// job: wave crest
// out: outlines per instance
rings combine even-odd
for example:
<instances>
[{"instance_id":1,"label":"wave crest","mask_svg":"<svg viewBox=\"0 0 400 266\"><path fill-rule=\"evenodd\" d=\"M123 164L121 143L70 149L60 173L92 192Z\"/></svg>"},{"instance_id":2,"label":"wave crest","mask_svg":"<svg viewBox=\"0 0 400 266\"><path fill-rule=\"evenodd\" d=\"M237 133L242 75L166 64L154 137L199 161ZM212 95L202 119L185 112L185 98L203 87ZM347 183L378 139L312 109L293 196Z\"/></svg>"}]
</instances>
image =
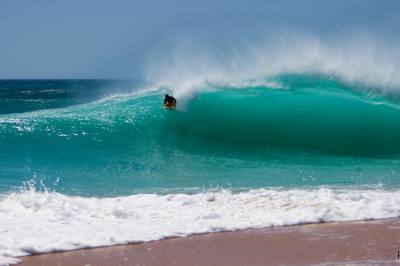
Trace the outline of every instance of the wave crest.
<instances>
[{"instance_id":1,"label":"wave crest","mask_svg":"<svg viewBox=\"0 0 400 266\"><path fill-rule=\"evenodd\" d=\"M387 94L398 94L400 86L400 48L387 42L379 41L371 37L354 34L354 37L341 40L337 39L323 39L290 33L282 36L268 36L262 44L239 44L233 48L227 48L222 57L219 52L214 52L192 44L188 45L184 42L161 58L150 58L146 68L147 79L157 86L163 86L171 89L177 97L182 98L189 97L203 89L207 83L218 84L229 84L234 87L245 80L264 80L269 77L290 74L311 74L316 73L333 76L347 82L373 88Z\"/></svg>"}]
</instances>

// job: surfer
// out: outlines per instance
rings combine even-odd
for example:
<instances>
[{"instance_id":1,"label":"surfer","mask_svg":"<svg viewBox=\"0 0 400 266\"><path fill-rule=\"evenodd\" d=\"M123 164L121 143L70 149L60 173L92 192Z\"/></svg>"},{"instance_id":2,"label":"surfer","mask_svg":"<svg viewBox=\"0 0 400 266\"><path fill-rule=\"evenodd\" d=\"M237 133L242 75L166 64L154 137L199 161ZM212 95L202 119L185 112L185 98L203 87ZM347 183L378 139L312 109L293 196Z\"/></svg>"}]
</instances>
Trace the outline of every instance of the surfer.
<instances>
[{"instance_id":1,"label":"surfer","mask_svg":"<svg viewBox=\"0 0 400 266\"><path fill-rule=\"evenodd\" d=\"M164 108L167 109L175 109L176 105L176 100L173 96L169 96L169 94L165 94L164 103Z\"/></svg>"}]
</instances>

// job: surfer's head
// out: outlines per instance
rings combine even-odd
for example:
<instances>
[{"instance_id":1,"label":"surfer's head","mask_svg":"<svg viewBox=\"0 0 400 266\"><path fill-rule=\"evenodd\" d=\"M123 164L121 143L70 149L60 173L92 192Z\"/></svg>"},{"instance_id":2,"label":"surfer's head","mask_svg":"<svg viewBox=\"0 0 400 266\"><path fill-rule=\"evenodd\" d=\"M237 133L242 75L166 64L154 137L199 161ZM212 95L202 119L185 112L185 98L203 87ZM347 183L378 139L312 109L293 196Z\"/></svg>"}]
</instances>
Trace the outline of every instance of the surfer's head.
<instances>
[{"instance_id":1,"label":"surfer's head","mask_svg":"<svg viewBox=\"0 0 400 266\"><path fill-rule=\"evenodd\" d=\"M169 97L169 94L165 94L165 97Z\"/></svg>"}]
</instances>

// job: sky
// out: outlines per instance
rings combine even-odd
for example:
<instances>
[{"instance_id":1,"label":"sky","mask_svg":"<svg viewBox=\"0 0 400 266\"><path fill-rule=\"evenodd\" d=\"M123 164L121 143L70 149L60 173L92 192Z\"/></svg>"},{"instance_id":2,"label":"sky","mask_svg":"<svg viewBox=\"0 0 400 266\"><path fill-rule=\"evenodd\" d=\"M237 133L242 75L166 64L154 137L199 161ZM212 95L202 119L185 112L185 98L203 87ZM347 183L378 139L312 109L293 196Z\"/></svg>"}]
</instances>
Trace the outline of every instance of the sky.
<instances>
[{"instance_id":1,"label":"sky","mask_svg":"<svg viewBox=\"0 0 400 266\"><path fill-rule=\"evenodd\" d=\"M204 0L200 1L180 0L139 1L133 0L0 0L0 78L6 79L21 78L140 78L146 75L143 67L148 60L156 60L164 54L169 53L180 43L196 43L211 49L217 48L222 51L227 47L237 43L257 43L265 40L265 36L271 33L278 34L282 32L302 32L321 38L340 38L344 40L355 32L371 35L381 40L397 43L400 29L400 1L394 0L278 0L247 0Z\"/></svg>"}]
</instances>

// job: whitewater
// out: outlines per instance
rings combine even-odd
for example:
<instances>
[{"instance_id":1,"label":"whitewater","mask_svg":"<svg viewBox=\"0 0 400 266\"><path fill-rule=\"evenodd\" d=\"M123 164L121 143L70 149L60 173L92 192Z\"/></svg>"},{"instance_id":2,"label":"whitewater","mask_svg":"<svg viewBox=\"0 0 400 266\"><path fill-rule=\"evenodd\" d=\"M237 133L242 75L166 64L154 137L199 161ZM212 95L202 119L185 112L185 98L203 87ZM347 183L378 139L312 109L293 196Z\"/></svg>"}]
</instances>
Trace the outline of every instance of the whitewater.
<instances>
[{"instance_id":1,"label":"whitewater","mask_svg":"<svg viewBox=\"0 0 400 266\"><path fill-rule=\"evenodd\" d=\"M33 254L148 241L200 233L325 222L391 218L400 216L400 112L397 50L393 49L391 55L383 54L370 42L361 47L325 45L315 40L297 40L294 44L252 48L245 54L236 54L226 61L200 51L196 56L181 49L166 61L168 65L148 66L148 80L0 80L0 264L17 263L19 257ZM178 110L166 111L162 106L163 96L167 91L178 97Z\"/></svg>"}]
</instances>

